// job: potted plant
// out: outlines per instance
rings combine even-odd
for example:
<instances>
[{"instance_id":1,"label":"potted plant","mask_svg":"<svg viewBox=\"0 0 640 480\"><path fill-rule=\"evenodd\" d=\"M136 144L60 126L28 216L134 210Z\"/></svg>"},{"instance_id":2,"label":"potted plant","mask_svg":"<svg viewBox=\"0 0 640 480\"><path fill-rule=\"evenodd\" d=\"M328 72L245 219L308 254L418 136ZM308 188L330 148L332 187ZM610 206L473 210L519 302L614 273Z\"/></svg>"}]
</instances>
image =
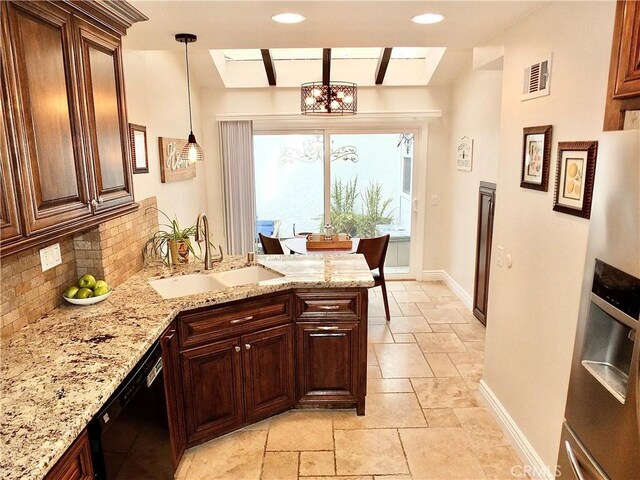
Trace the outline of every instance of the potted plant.
<instances>
[{"instance_id":1,"label":"potted plant","mask_svg":"<svg viewBox=\"0 0 640 480\"><path fill-rule=\"evenodd\" d=\"M191 244L190 237L196 234L196 225L191 225L185 228L181 228L176 218L172 219L163 211L156 209L159 212L170 222L159 225L165 229L154 232L144 245L143 252L145 258L152 256L160 257L166 265L172 264L175 265L185 264L189 262L190 252L196 257L197 256Z\"/></svg>"}]
</instances>

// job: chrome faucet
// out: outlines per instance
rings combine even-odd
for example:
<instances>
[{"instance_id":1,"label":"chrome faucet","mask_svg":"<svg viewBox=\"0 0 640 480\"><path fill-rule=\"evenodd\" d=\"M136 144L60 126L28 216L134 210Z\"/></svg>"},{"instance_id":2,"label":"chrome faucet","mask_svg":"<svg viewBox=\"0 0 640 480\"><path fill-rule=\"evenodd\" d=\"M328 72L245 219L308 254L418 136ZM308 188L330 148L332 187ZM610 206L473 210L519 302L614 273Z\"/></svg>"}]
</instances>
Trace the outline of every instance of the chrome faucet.
<instances>
[{"instance_id":1,"label":"chrome faucet","mask_svg":"<svg viewBox=\"0 0 640 480\"><path fill-rule=\"evenodd\" d=\"M220 252L220 257L212 261L210 250L209 231L208 217L204 214L200 213L197 218L196 224L195 241L199 243L204 242L204 248L205 252L204 257L204 270L210 270L214 262L221 262L223 259L223 255L221 246L218 247ZM201 222L202 220L204 231L204 239L202 236Z\"/></svg>"}]
</instances>

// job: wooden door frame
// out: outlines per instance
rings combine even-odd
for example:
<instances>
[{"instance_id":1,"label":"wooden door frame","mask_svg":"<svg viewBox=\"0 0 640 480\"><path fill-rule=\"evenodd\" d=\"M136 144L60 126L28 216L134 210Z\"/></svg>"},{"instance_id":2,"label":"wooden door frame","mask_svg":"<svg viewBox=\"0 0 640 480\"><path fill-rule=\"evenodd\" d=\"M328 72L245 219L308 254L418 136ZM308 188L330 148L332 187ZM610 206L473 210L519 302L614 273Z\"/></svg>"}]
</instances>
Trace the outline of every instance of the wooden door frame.
<instances>
[{"instance_id":1,"label":"wooden door frame","mask_svg":"<svg viewBox=\"0 0 640 480\"><path fill-rule=\"evenodd\" d=\"M483 193L491 195L489 211L489 230L487 238L486 261L486 280L484 286L484 297L488 300L488 295L490 272L492 244L493 226L495 207L496 187L495 183L481 181L479 187L476 244L474 284L473 305L473 315L482 323L486 326L487 318L487 309L488 301L485 302L485 311L483 314L477 307L476 299L478 292L478 268L480 257L479 247L480 247L481 228L482 216L481 218L482 204L482 199Z\"/></svg>"}]
</instances>

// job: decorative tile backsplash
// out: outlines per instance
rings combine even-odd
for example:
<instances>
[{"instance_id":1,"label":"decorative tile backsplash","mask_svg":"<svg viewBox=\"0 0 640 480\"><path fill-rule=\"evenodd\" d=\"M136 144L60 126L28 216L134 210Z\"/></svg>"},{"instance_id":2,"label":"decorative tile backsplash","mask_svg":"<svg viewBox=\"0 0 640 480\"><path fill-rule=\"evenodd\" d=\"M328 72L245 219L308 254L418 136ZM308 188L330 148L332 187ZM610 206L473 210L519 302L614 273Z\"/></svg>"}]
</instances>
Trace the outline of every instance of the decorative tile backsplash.
<instances>
[{"instance_id":1,"label":"decorative tile backsplash","mask_svg":"<svg viewBox=\"0 0 640 480\"><path fill-rule=\"evenodd\" d=\"M157 210L149 207L156 207L156 197L150 197L139 202L140 207L136 212L108 221L89 231L59 240L63 263L42 273L39 250L56 242L52 242L3 258L1 262L0 275L0 291L1 333L3 337L8 336L29 323L33 323L44 314L54 309L64 302L62 295L67 286L74 283L78 277L88 272L99 278L104 278L112 286L116 286L138 271L143 267L142 247L151 233L158 228Z\"/></svg>"}]
</instances>

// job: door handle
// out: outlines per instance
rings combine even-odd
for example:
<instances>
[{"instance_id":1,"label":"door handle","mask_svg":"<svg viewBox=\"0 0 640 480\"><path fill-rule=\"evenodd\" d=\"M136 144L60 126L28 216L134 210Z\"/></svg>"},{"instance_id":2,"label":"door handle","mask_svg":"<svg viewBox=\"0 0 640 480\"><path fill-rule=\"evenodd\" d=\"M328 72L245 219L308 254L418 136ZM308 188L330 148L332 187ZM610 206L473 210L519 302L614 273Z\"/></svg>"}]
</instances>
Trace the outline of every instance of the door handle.
<instances>
[{"instance_id":1,"label":"door handle","mask_svg":"<svg viewBox=\"0 0 640 480\"><path fill-rule=\"evenodd\" d=\"M575 475L578 480L585 480L577 460L569 442L565 440L565 448L573 471Z\"/></svg>"},{"instance_id":2,"label":"door handle","mask_svg":"<svg viewBox=\"0 0 640 480\"><path fill-rule=\"evenodd\" d=\"M308 335L311 337L346 337L346 333L342 332L338 333L312 333Z\"/></svg>"}]
</instances>

